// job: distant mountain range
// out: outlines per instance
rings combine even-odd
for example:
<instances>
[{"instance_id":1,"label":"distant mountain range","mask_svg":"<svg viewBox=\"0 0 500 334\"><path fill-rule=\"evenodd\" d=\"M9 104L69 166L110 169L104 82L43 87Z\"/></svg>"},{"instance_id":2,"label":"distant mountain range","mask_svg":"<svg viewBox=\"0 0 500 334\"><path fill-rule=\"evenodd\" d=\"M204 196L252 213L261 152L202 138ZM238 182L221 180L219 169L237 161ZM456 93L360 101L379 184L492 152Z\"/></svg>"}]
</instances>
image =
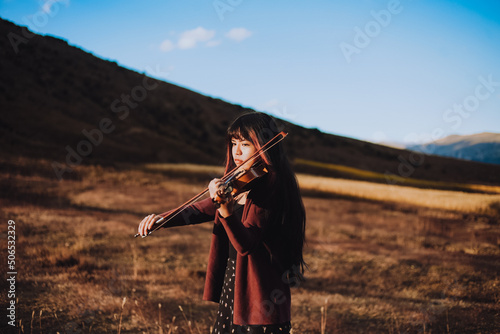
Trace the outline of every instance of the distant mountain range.
<instances>
[{"instance_id":1,"label":"distant mountain range","mask_svg":"<svg viewBox=\"0 0 500 334\"><path fill-rule=\"evenodd\" d=\"M224 160L224 134L231 121L241 114L253 110L194 92L167 82L154 79L120 66L116 62L104 60L69 44L62 39L38 35L8 21L0 19L0 116L0 169L13 158L22 156L49 160L64 177L70 173L69 167L80 164L100 164L160 162L184 162L221 165ZM319 167L315 171L297 161L310 161L340 165L377 173L430 180L500 185L500 170L499 166L416 153L326 133L279 120L289 133L284 143L296 171L322 173L326 175L339 176Z\"/></svg>"},{"instance_id":2,"label":"distant mountain range","mask_svg":"<svg viewBox=\"0 0 500 334\"><path fill-rule=\"evenodd\" d=\"M440 139L430 143L418 145L412 145L405 147L408 149L424 153L455 158L494 164L500 164L500 134L484 132L483 133L468 135L451 135Z\"/></svg>"}]
</instances>

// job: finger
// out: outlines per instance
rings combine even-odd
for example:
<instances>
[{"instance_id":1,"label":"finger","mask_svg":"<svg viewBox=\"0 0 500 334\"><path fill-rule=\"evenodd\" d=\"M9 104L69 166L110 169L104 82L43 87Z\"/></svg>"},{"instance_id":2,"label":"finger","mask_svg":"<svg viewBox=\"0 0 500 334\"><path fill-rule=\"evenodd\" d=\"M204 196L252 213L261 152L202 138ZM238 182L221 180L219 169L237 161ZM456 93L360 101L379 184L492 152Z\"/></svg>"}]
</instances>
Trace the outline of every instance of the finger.
<instances>
[{"instance_id":1,"label":"finger","mask_svg":"<svg viewBox=\"0 0 500 334\"><path fill-rule=\"evenodd\" d=\"M140 232L141 237L142 236L146 236L149 230L149 222L153 215L149 215L145 217L142 224L142 228Z\"/></svg>"},{"instance_id":2,"label":"finger","mask_svg":"<svg viewBox=\"0 0 500 334\"><path fill-rule=\"evenodd\" d=\"M148 219L146 223L146 228L145 232L146 234L150 232L155 221L155 216L156 215L152 214L148 217Z\"/></svg>"},{"instance_id":3,"label":"finger","mask_svg":"<svg viewBox=\"0 0 500 334\"><path fill-rule=\"evenodd\" d=\"M230 195L232 194L228 191L229 190L222 188L224 187L222 187L217 190L217 194L221 197L226 198Z\"/></svg>"},{"instance_id":4,"label":"finger","mask_svg":"<svg viewBox=\"0 0 500 334\"><path fill-rule=\"evenodd\" d=\"M212 199L218 197L222 197L223 193L223 189L220 188L220 187L216 187L212 190L211 195L211 197Z\"/></svg>"},{"instance_id":5,"label":"finger","mask_svg":"<svg viewBox=\"0 0 500 334\"><path fill-rule=\"evenodd\" d=\"M153 227L157 219L155 214L153 214L153 216L152 214L148 223L148 229L147 229L148 231L152 230Z\"/></svg>"},{"instance_id":6,"label":"finger","mask_svg":"<svg viewBox=\"0 0 500 334\"><path fill-rule=\"evenodd\" d=\"M209 182L209 187L210 197L213 198L214 198L215 194L216 191L218 187L217 187L216 183L218 179L212 179L210 183Z\"/></svg>"},{"instance_id":7,"label":"finger","mask_svg":"<svg viewBox=\"0 0 500 334\"><path fill-rule=\"evenodd\" d=\"M148 217L147 215L146 217L144 217L142 221L140 223L138 227L138 234L142 236L143 234L144 229L146 221Z\"/></svg>"}]
</instances>

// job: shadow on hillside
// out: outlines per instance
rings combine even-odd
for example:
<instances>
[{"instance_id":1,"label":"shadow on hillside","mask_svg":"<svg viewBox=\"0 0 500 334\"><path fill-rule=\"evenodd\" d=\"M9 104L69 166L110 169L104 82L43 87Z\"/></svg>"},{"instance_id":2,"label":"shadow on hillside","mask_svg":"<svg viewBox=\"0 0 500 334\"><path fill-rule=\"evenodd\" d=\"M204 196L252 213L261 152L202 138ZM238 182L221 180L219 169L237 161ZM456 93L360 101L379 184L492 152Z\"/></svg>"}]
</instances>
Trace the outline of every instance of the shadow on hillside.
<instances>
[{"instance_id":1,"label":"shadow on hillside","mask_svg":"<svg viewBox=\"0 0 500 334\"><path fill-rule=\"evenodd\" d=\"M54 188L52 184L48 184L42 181L29 183L10 178L0 180L0 198L11 204L24 205L29 205L38 206L44 209L70 209L80 211L105 213L114 214L129 214L139 216L143 214L137 211L122 209L113 209L72 203L70 199L66 196L58 193L57 188Z\"/></svg>"}]
</instances>

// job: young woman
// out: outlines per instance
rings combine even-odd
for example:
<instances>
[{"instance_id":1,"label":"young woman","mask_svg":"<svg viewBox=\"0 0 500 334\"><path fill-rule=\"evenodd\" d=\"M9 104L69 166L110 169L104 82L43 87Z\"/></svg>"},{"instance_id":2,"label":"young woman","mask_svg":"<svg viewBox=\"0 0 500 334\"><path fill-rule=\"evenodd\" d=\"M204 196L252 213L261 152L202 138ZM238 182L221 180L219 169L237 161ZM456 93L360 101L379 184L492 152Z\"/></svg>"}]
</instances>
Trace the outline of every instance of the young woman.
<instances>
[{"instance_id":1,"label":"young woman","mask_svg":"<svg viewBox=\"0 0 500 334\"><path fill-rule=\"evenodd\" d=\"M291 302L290 287L301 279L305 264L302 253L305 236L305 212L296 179L280 142L259 156L257 160L265 164L268 173L250 183L248 190L236 196L227 195L221 203L214 203L213 199L220 194L221 179L214 179L209 183L210 198L191 205L175 218L169 221L166 227L194 224L214 220L214 224L203 299L220 303L213 333L289 333L291 329ZM251 161L242 166L242 163L278 133L278 127L273 118L263 113L253 112L238 117L228 128L227 135L226 173L236 167L247 168L257 161ZM156 222L170 213L167 212L159 215L149 215L142 220L137 232L143 236L156 227Z\"/></svg>"}]
</instances>

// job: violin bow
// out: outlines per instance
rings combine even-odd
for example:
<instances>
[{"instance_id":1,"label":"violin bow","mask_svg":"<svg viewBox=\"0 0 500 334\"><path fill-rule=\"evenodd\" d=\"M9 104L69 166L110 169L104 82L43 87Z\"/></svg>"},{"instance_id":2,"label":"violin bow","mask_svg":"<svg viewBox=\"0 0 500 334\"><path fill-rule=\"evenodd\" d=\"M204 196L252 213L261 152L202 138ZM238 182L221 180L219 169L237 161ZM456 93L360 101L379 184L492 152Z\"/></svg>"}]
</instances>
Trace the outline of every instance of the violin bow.
<instances>
[{"instance_id":1,"label":"violin bow","mask_svg":"<svg viewBox=\"0 0 500 334\"><path fill-rule=\"evenodd\" d=\"M158 225L144 236L141 237L144 238L148 236L165 225L165 224L171 220L175 217L190 205L198 200L206 194L209 190L208 186L207 188L177 208L172 211L171 214L156 221L155 224L162 224ZM279 133L265 144L251 156L246 160L239 165L241 166L245 165L247 162L255 160L259 155L267 151L283 140L289 133L282 131ZM240 167L236 166L222 177L220 181L224 182L231 177L234 172ZM136 233L134 237L138 237L140 233Z\"/></svg>"}]
</instances>

